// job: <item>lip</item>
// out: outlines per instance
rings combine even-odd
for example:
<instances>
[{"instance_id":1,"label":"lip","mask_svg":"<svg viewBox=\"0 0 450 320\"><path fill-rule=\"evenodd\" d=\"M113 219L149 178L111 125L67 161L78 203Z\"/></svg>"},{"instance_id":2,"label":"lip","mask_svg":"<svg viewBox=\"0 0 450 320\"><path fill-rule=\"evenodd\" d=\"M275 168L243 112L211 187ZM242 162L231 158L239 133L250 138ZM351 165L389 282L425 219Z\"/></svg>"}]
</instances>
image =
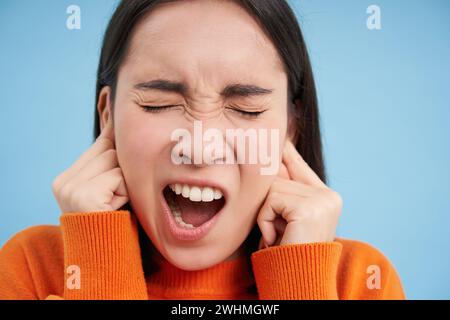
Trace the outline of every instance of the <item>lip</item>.
<instances>
[{"instance_id":1,"label":"lip","mask_svg":"<svg viewBox=\"0 0 450 320\"><path fill-rule=\"evenodd\" d=\"M228 194L225 188L216 183L201 179L183 179L174 181L168 182L161 188L160 196L164 214L164 219L170 233L175 239L183 241L196 241L202 239L212 228L221 215L227 205L227 198ZM188 229L181 227L177 224L164 196L164 188L172 183L187 184L193 186L208 186L217 188L221 190L225 199L225 204L211 219L200 226L192 229Z\"/></svg>"}]
</instances>

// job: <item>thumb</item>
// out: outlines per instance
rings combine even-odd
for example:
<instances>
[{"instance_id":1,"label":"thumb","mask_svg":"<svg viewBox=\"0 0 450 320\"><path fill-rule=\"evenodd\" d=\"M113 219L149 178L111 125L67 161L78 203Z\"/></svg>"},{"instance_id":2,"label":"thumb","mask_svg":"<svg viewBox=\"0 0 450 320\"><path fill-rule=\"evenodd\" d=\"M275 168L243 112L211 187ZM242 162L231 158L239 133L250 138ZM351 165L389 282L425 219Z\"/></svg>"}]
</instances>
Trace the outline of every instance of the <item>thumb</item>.
<instances>
[{"instance_id":1,"label":"thumb","mask_svg":"<svg viewBox=\"0 0 450 320\"><path fill-rule=\"evenodd\" d=\"M265 242L263 237L262 236L259 242L258 249L259 250L263 249L268 248L268 246Z\"/></svg>"},{"instance_id":2,"label":"thumb","mask_svg":"<svg viewBox=\"0 0 450 320\"><path fill-rule=\"evenodd\" d=\"M120 210L129 200L127 196L118 196L114 195L110 203L112 210Z\"/></svg>"},{"instance_id":3,"label":"thumb","mask_svg":"<svg viewBox=\"0 0 450 320\"><path fill-rule=\"evenodd\" d=\"M282 162L278 173L278 177L288 180L291 180L289 174L288 170L284 162Z\"/></svg>"}]
</instances>

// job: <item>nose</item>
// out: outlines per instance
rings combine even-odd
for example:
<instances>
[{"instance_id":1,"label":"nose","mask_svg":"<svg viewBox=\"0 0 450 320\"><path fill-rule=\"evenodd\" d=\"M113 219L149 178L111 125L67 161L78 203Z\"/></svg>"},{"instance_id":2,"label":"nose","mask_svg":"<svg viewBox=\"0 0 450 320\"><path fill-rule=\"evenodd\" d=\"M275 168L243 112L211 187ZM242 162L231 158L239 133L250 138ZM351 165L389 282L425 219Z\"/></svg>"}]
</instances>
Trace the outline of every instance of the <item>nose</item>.
<instances>
[{"instance_id":1,"label":"nose","mask_svg":"<svg viewBox=\"0 0 450 320\"><path fill-rule=\"evenodd\" d=\"M225 157L220 155L217 155L213 152L203 152L199 151L199 148L194 148L194 152L192 157L188 154L184 155L182 151L181 153L181 157L186 160L186 162L191 164L199 168L204 167L211 165L217 164L221 164L225 163Z\"/></svg>"},{"instance_id":2,"label":"nose","mask_svg":"<svg viewBox=\"0 0 450 320\"><path fill-rule=\"evenodd\" d=\"M196 120L193 124L192 130L182 129L183 135L182 137L178 139L177 143L172 150L172 159L178 159L176 163L179 164L190 164L200 168L201 167L217 164L225 164L228 156L233 153L231 146L229 146L221 129L210 125L204 127L204 122Z\"/></svg>"}]
</instances>

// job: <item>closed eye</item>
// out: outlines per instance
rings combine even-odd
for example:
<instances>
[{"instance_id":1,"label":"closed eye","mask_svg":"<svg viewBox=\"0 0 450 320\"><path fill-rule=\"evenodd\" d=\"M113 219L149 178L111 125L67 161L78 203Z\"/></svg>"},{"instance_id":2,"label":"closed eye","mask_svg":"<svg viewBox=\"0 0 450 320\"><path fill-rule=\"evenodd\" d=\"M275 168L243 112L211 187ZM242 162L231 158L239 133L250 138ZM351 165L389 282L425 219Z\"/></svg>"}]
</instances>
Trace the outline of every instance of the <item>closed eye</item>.
<instances>
[{"instance_id":1,"label":"closed eye","mask_svg":"<svg viewBox=\"0 0 450 320\"><path fill-rule=\"evenodd\" d=\"M147 106L141 105L141 107L145 110L143 111L154 113L160 112L171 108L174 107L176 107L176 105L172 105L156 106Z\"/></svg>"},{"instance_id":2,"label":"closed eye","mask_svg":"<svg viewBox=\"0 0 450 320\"><path fill-rule=\"evenodd\" d=\"M230 109L234 111L239 113L245 117L252 118L256 118L260 116L260 115L266 111L267 110L257 111L251 111L253 112L243 110L239 108L233 107L231 107L227 109Z\"/></svg>"},{"instance_id":3,"label":"closed eye","mask_svg":"<svg viewBox=\"0 0 450 320\"><path fill-rule=\"evenodd\" d=\"M251 111L253 112L243 110L235 107L231 107L227 108L230 109L234 111L239 113L245 117L252 118L256 118L266 111L267 110L257 111ZM174 107L177 107L177 105L173 105L155 106L146 106L142 105L141 107L147 112L153 113L157 113Z\"/></svg>"}]
</instances>

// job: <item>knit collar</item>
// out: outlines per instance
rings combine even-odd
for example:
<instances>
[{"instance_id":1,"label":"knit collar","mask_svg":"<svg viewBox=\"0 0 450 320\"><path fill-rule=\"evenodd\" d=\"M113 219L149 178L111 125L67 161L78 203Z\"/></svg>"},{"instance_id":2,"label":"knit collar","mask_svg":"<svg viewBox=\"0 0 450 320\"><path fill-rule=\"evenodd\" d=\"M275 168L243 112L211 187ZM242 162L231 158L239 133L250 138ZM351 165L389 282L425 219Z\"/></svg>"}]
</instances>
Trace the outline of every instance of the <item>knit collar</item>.
<instances>
[{"instance_id":1,"label":"knit collar","mask_svg":"<svg viewBox=\"0 0 450 320\"><path fill-rule=\"evenodd\" d=\"M209 299L225 299L229 298L233 299L239 296L245 296L248 287L254 285L254 280L251 275L250 268L246 255L242 255L231 260L225 261L208 268L200 270L192 271L183 270L173 265L165 259L154 255L153 262L160 266L159 270L151 274L146 278L149 295L166 299L182 299L186 298Z\"/></svg>"}]
</instances>

